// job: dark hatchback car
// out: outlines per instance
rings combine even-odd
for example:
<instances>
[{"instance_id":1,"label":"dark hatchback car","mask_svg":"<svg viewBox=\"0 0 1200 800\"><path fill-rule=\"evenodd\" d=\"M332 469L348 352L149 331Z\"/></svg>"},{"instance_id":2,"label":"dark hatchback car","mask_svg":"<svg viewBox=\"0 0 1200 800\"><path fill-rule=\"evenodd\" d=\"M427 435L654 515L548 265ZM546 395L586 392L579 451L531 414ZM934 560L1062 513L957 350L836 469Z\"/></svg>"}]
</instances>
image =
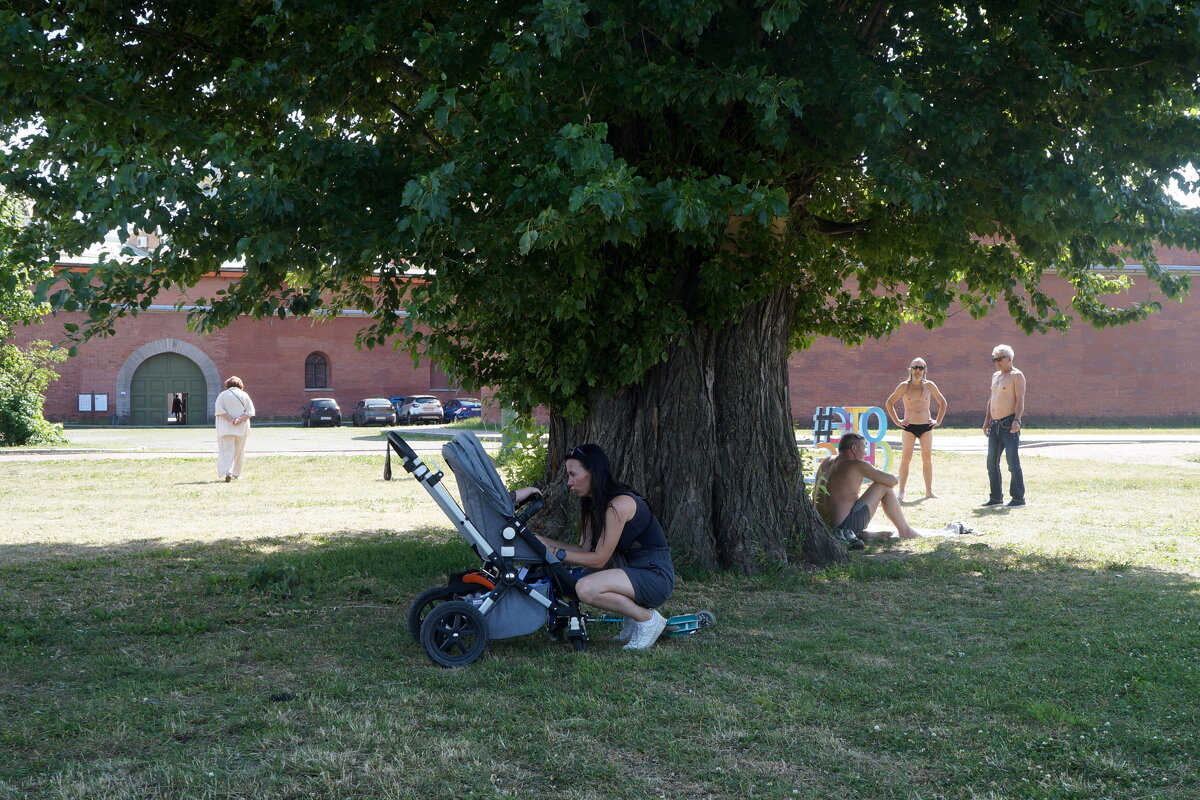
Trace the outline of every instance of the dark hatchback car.
<instances>
[{"instance_id":1,"label":"dark hatchback car","mask_svg":"<svg viewBox=\"0 0 1200 800\"><path fill-rule=\"evenodd\" d=\"M341 410L336 400L332 398L314 398L307 401L301 409L301 424L305 427L310 427L321 425L340 426L342 421Z\"/></svg>"},{"instance_id":2,"label":"dark hatchback car","mask_svg":"<svg viewBox=\"0 0 1200 800\"><path fill-rule=\"evenodd\" d=\"M443 404L443 420L447 423L463 419L482 416L482 402L476 398L453 398Z\"/></svg>"},{"instance_id":3,"label":"dark hatchback car","mask_svg":"<svg viewBox=\"0 0 1200 800\"><path fill-rule=\"evenodd\" d=\"M392 425L396 423L396 413L388 398L368 398L357 402L352 411L352 425L359 426L371 424Z\"/></svg>"}]
</instances>

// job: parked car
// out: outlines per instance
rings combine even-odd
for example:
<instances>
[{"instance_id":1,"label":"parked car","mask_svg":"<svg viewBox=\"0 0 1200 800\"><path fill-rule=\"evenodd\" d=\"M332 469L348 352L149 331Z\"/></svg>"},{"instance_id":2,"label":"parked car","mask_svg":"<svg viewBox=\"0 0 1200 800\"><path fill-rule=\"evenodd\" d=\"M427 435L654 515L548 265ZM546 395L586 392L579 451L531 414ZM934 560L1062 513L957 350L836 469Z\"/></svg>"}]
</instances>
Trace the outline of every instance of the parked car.
<instances>
[{"instance_id":1,"label":"parked car","mask_svg":"<svg viewBox=\"0 0 1200 800\"><path fill-rule=\"evenodd\" d=\"M400 396L390 398L397 415L397 424L404 425L410 425L419 422L429 422L438 423L443 421L443 408L438 398L430 395L420 395L416 396Z\"/></svg>"},{"instance_id":2,"label":"parked car","mask_svg":"<svg viewBox=\"0 0 1200 800\"><path fill-rule=\"evenodd\" d=\"M335 426L341 426L342 416L340 407L335 398L312 398L305 403L301 410L301 422L304 427L311 427L324 424Z\"/></svg>"},{"instance_id":3,"label":"parked car","mask_svg":"<svg viewBox=\"0 0 1200 800\"><path fill-rule=\"evenodd\" d=\"M352 410L352 423L355 427L369 424L394 425L396 421L396 412L388 398L368 398L359 401Z\"/></svg>"},{"instance_id":4,"label":"parked car","mask_svg":"<svg viewBox=\"0 0 1200 800\"><path fill-rule=\"evenodd\" d=\"M443 404L443 419L446 423L473 417L480 417L482 412L482 403L478 398L454 398Z\"/></svg>"}]
</instances>

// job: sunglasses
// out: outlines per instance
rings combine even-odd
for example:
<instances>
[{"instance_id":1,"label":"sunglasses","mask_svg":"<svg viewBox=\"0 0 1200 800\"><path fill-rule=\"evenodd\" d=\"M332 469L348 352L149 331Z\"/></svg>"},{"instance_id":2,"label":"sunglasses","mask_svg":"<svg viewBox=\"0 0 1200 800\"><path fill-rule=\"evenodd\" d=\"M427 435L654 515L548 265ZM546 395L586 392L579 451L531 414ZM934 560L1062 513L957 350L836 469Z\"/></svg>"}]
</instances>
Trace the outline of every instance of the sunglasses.
<instances>
[{"instance_id":1,"label":"sunglasses","mask_svg":"<svg viewBox=\"0 0 1200 800\"><path fill-rule=\"evenodd\" d=\"M584 451L578 446L573 449L568 457L571 458L576 458L582 460L586 458Z\"/></svg>"},{"instance_id":2,"label":"sunglasses","mask_svg":"<svg viewBox=\"0 0 1200 800\"><path fill-rule=\"evenodd\" d=\"M926 366L922 365L914 365L909 367L911 368L909 369L922 371L926 370Z\"/></svg>"},{"instance_id":3,"label":"sunglasses","mask_svg":"<svg viewBox=\"0 0 1200 800\"><path fill-rule=\"evenodd\" d=\"M1006 356L997 356L992 358L993 362L994 362L998 363L1008 357Z\"/></svg>"}]
</instances>

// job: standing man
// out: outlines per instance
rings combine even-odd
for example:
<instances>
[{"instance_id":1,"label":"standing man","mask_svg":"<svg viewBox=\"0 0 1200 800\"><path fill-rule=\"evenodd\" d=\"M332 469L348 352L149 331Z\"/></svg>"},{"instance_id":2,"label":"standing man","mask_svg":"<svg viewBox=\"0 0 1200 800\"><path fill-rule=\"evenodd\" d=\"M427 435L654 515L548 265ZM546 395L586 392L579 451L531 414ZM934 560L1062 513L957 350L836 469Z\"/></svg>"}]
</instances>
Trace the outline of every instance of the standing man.
<instances>
[{"instance_id":1,"label":"standing man","mask_svg":"<svg viewBox=\"0 0 1200 800\"><path fill-rule=\"evenodd\" d=\"M215 402L216 429L218 440L218 457L217 464L218 478L223 477L226 482L239 478L241 470L246 441L250 430L250 420L255 414L254 405L249 395L245 392L242 380L236 376L232 376L225 381L226 389L219 394Z\"/></svg>"},{"instance_id":2,"label":"standing man","mask_svg":"<svg viewBox=\"0 0 1200 800\"><path fill-rule=\"evenodd\" d=\"M877 469L865 460L869 446L862 434L851 432L843 435L839 441L838 455L821 462L814 477L813 500L816 510L828 527L835 531L835 537L850 547L859 548L863 546L859 538L888 538L889 534L872 534L864 531L881 504L885 514L896 527L901 539L916 538L920 534L906 522L898 499L892 488L899 482L895 476ZM870 483L859 495L864 480Z\"/></svg>"},{"instance_id":3,"label":"standing man","mask_svg":"<svg viewBox=\"0 0 1200 800\"><path fill-rule=\"evenodd\" d=\"M990 485L989 499L981 505L988 507L1003 505L1000 469L1000 456L1005 453L1010 477L1010 501L1006 506L1016 508L1026 506L1023 475L1018 452L1025 403L1026 381L1024 374L1013 366L1014 350L1006 345L997 345L992 352L992 359L997 368L991 379L990 395L983 430L988 439L987 467Z\"/></svg>"}]
</instances>

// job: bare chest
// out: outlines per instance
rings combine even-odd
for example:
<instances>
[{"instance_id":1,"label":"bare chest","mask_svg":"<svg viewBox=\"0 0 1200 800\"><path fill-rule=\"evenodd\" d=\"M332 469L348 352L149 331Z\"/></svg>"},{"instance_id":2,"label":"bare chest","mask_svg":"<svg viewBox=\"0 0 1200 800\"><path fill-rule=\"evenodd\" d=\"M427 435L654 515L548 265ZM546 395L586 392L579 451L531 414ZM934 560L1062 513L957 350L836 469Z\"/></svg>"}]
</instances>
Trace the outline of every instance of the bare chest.
<instances>
[{"instance_id":1,"label":"bare chest","mask_svg":"<svg viewBox=\"0 0 1200 800\"><path fill-rule=\"evenodd\" d=\"M904 390L903 398L906 404L910 406L928 405L930 398L930 392L928 386L923 383L918 385L910 385Z\"/></svg>"}]
</instances>

